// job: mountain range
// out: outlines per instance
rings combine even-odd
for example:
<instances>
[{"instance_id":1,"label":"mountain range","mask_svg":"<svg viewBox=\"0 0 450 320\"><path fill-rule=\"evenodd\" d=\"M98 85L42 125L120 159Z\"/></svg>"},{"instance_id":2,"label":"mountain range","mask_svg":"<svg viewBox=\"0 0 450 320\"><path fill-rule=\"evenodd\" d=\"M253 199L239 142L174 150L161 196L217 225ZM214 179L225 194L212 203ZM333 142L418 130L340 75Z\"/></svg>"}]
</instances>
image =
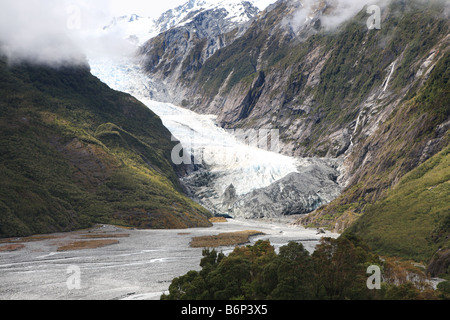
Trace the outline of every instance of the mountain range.
<instances>
[{"instance_id":1,"label":"mountain range","mask_svg":"<svg viewBox=\"0 0 450 320\"><path fill-rule=\"evenodd\" d=\"M212 32L218 35L252 19L260 12L258 5L262 1L249 0L251 1L233 0L189 0L188 2L175 8L168 10L156 19L135 14L114 17L110 22L102 28L103 34L118 33L136 43L141 44L156 36L173 28L179 28L188 25L193 25L197 26L207 20L208 25L200 29L204 31ZM207 17L214 13L217 20L210 20ZM220 30L214 30L218 28L223 28Z\"/></svg>"}]
</instances>

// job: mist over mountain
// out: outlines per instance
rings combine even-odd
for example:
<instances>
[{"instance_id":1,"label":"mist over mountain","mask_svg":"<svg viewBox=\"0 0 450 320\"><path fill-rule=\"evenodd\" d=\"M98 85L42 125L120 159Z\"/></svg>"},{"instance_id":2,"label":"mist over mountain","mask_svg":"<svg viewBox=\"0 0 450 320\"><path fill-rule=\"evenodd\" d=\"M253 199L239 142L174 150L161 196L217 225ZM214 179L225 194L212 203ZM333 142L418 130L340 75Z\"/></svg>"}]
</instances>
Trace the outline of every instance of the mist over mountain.
<instances>
[{"instance_id":1,"label":"mist over mountain","mask_svg":"<svg viewBox=\"0 0 450 320\"><path fill-rule=\"evenodd\" d=\"M25 60L48 64L78 64L83 63L83 51L76 44L68 31L66 23L67 21L65 12L66 6L62 5L60 1L46 1L38 4L31 1L8 2L1 3L0 20L0 49L5 54L11 62L17 62Z\"/></svg>"},{"instance_id":2,"label":"mist over mountain","mask_svg":"<svg viewBox=\"0 0 450 320\"><path fill-rule=\"evenodd\" d=\"M181 22L189 12L203 10L219 6L233 8L242 1L230 0L225 1L213 0L205 1L195 0L169 10L159 17L148 17L145 12L151 11L152 5L148 3L147 10L143 13L137 12L127 17L136 16L135 24L131 23L117 27L117 23L121 23L123 16L112 16L119 6L111 1L103 0L92 3L84 1L54 0L37 1L33 0L24 0L15 2L6 1L1 4L0 21L0 49L8 58L11 63L24 61L55 66L86 64L86 58L128 56L135 51L137 42L128 37L132 35L143 37L142 41L148 40L157 33L161 32ZM265 8L272 0L255 1L261 8ZM250 4L254 1L246 1ZM156 7L161 8L161 4Z\"/></svg>"}]
</instances>

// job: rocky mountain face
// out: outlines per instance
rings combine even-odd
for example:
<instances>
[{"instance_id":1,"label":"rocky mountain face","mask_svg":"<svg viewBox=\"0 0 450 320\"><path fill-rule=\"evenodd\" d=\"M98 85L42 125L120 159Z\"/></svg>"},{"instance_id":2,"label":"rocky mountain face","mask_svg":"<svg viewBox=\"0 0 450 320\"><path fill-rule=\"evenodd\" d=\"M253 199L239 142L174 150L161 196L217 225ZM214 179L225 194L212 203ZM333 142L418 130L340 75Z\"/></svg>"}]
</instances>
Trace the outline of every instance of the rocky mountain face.
<instances>
[{"instance_id":1,"label":"rocky mountain face","mask_svg":"<svg viewBox=\"0 0 450 320\"><path fill-rule=\"evenodd\" d=\"M341 187L335 182L339 174L338 170L330 164L325 164L318 161L311 161L311 164L304 167L297 172L292 173L265 188L257 189L240 197L233 194L232 190L228 190L224 195L222 206L223 210L228 212L231 216L235 216L249 218L273 218L282 216L307 214L328 203L338 197L341 191Z\"/></svg>"},{"instance_id":2,"label":"rocky mountain face","mask_svg":"<svg viewBox=\"0 0 450 320\"><path fill-rule=\"evenodd\" d=\"M204 1L206 0L189 0L188 2L173 9L171 9L163 13L159 18L155 20L156 30L158 34L166 31L174 27L178 27L185 24L190 23L195 19L202 19L199 14L212 11L220 14L216 16L220 20L226 19L230 23L240 24L247 21L260 11L259 10L252 1L232 0ZM225 21L218 21L218 25L223 25Z\"/></svg>"},{"instance_id":3,"label":"rocky mountain face","mask_svg":"<svg viewBox=\"0 0 450 320\"><path fill-rule=\"evenodd\" d=\"M226 185L220 185L222 172L212 172L208 169L208 165L198 165L181 179L182 184L188 194L199 203L216 215L226 215L236 218L252 219L257 218L273 218L283 216L307 214L337 198L342 191L342 187L338 182L340 161L333 159L314 159L302 159L297 165L297 170L290 173L265 187L254 188L248 192L239 193L233 183Z\"/></svg>"},{"instance_id":4,"label":"rocky mountain face","mask_svg":"<svg viewBox=\"0 0 450 320\"><path fill-rule=\"evenodd\" d=\"M244 34L223 42L223 48L208 59L209 51L204 49L205 38L200 36L192 40L191 45L196 44L196 53L185 58L171 54L153 54L158 51L165 53L179 51L160 38L151 40L143 52L146 58L145 65L152 76L166 80L168 98L172 101L202 113L217 114L219 122L225 127L281 128L284 145L282 150L288 155L334 157L342 156L359 138L370 135L377 127L377 123L391 113L382 106L391 105L393 98L402 98L431 70L436 59L442 57L434 55L435 47L444 44L445 34L439 25L444 23L445 17L430 24L422 17L422 23L412 23L413 15L409 8L394 4L383 11L384 28L380 30L368 30L365 24L367 17L364 10L353 20L336 31L319 32L322 19L334 11L331 3L323 1L309 12L310 19L299 27L293 22L302 8L299 1L281 1L260 15L248 28ZM409 42L416 39L419 28L430 28L421 32L432 32L431 37L417 53L419 44L412 48ZM414 64L416 76L407 78L401 71ZM180 30L171 30L171 37L181 37ZM399 42L401 35L410 37ZM179 68L181 72L173 73L174 68ZM398 21L403 9L404 16Z\"/></svg>"},{"instance_id":5,"label":"rocky mountain face","mask_svg":"<svg viewBox=\"0 0 450 320\"><path fill-rule=\"evenodd\" d=\"M229 32L223 32L213 41L199 33L193 33L183 29L171 29L164 36L153 39L146 44L142 52L144 65L149 75L165 82L165 99L201 113L218 115L218 121L224 128L279 129L283 153L289 156L342 159L338 181L345 188L338 198L302 219L301 224L324 227L340 232L352 225L374 204L386 197L408 173L426 163L449 144L449 96L448 92L449 46L449 7L447 1L395 1L379 2L381 29L368 29L367 22L370 17L365 7L351 19L339 20L339 1L303 1L280 0L248 22ZM298 208L286 209L280 204L277 212L298 212ZM306 206L315 200L314 195L304 194ZM264 205L264 192L256 196L258 205ZM274 186L269 196L276 198L280 191ZM300 182L295 192L302 191ZM364 233L364 228L358 227L359 233ZM441 202L431 205L442 207ZM229 189L228 198L234 195Z\"/></svg>"},{"instance_id":6,"label":"rocky mountain face","mask_svg":"<svg viewBox=\"0 0 450 320\"><path fill-rule=\"evenodd\" d=\"M217 4L205 6L206 1L189 1L175 10L169 10L158 19L156 23L159 34L148 41L141 47L140 52L146 70L151 74L153 79L166 83L175 83L181 78L189 78L191 74L197 72L208 58L212 56L215 52L231 43L236 38L245 31L247 23L259 13L259 9L247 1L222 1ZM173 101L172 96L177 95L182 100L182 94L171 88L169 98L166 93L170 86L158 96L156 89L153 95L160 101L169 102Z\"/></svg>"}]
</instances>

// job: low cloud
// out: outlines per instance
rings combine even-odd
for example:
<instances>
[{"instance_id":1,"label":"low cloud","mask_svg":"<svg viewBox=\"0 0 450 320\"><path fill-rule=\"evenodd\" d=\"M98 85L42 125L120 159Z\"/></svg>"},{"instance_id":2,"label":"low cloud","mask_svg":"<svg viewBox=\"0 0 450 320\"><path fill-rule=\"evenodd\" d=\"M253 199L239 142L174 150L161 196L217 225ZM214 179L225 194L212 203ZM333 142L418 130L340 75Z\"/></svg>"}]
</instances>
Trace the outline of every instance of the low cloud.
<instances>
[{"instance_id":1,"label":"low cloud","mask_svg":"<svg viewBox=\"0 0 450 320\"><path fill-rule=\"evenodd\" d=\"M336 29L346 21L352 18L366 6L375 5L384 6L391 0L326 0L328 1L320 0L292 0L299 3L299 9L293 13L292 17L288 22L294 30L297 30L303 26L309 19L313 17L315 12L323 7L325 3L329 6L330 10L328 10L327 14L321 17L321 26L328 30Z\"/></svg>"},{"instance_id":2,"label":"low cloud","mask_svg":"<svg viewBox=\"0 0 450 320\"><path fill-rule=\"evenodd\" d=\"M334 0L330 2L332 8L332 12L321 19L322 25L325 29L335 29L341 25L346 21L354 17L358 13L363 10L365 6L376 5L384 6L386 1L382 3L378 0Z\"/></svg>"},{"instance_id":3,"label":"low cloud","mask_svg":"<svg viewBox=\"0 0 450 320\"><path fill-rule=\"evenodd\" d=\"M9 1L0 2L0 53L7 56L9 63L27 62L57 66L71 64L86 64L88 56L112 56L130 52L133 48L129 42L118 38L111 34L106 35L96 32L110 17L109 2L105 0L88 1L84 0L77 0L76 4L68 0L19 0Z\"/></svg>"},{"instance_id":4,"label":"low cloud","mask_svg":"<svg viewBox=\"0 0 450 320\"><path fill-rule=\"evenodd\" d=\"M0 8L0 48L2 53L6 55L9 61L13 63L20 62L24 60L40 63L54 63L58 64L67 63L81 63L83 59L82 51L78 48L73 39L70 35L67 26L67 15L64 6L61 6L61 2L57 1L16 0L18 1L2 1Z\"/></svg>"}]
</instances>

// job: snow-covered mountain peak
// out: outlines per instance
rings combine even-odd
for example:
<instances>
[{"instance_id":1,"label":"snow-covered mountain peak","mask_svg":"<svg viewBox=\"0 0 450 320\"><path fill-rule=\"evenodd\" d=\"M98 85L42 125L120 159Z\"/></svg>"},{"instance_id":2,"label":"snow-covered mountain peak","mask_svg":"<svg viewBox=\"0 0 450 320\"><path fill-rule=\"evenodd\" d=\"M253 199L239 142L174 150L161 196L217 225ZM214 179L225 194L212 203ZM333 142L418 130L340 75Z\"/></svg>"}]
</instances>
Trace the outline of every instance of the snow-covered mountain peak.
<instances>
[{"instance_id":1,"label":"snow-covered mountain peak","mask_svg":"<svg viewBox=\"0 0 450 320\"><path fill-rule=\"evenodd\" d=\"M128 39L134 43L138 45L146 41L155 35L155 21L149 17L143 17L136 14L131 14L118 17L114 17L109 24L103 27L101 32L105 35L115 34L117 36L123 39Z\"/></svg>"},{"instance_id":2,"label":"snow-covered mountain peak","mask_svg":"<svg viewBox=\"0 0 450 320\"><path fill-rule=\"evenodd\" d=\"M128 39L137 44L140 45L155 36L174 27L184 25L192 21L200 14L210 10L215 11L221 10L225 15L227 20L231 23L237 24L246 22L256 15L260 10L254 3L262 0L189 0L184 4L172 9L167 10L159 18L155 19L148 17L143 17L136 14L126 15L113 18L110 23L102 28L102 33L107 35L114 34L123 39Z\"/></svg>"},{"instance_id":3,"label":"snow-covered mountain peak","mask_svg":"<svg viewBox=\"0 0 450 320\"><path fill-rule=\"evenodd\" d=\"M231 22L242 23L247 21L257 14L259 10L252 0L248 1L238 0L189 0L188 2L173 9L171 9L162 14L155 22L156 27L158 32L163 32L179 25L188 23L200 13L210 10L216 10L225 9L227 13L227 17Z\"/></svg>"}]
</instances>

